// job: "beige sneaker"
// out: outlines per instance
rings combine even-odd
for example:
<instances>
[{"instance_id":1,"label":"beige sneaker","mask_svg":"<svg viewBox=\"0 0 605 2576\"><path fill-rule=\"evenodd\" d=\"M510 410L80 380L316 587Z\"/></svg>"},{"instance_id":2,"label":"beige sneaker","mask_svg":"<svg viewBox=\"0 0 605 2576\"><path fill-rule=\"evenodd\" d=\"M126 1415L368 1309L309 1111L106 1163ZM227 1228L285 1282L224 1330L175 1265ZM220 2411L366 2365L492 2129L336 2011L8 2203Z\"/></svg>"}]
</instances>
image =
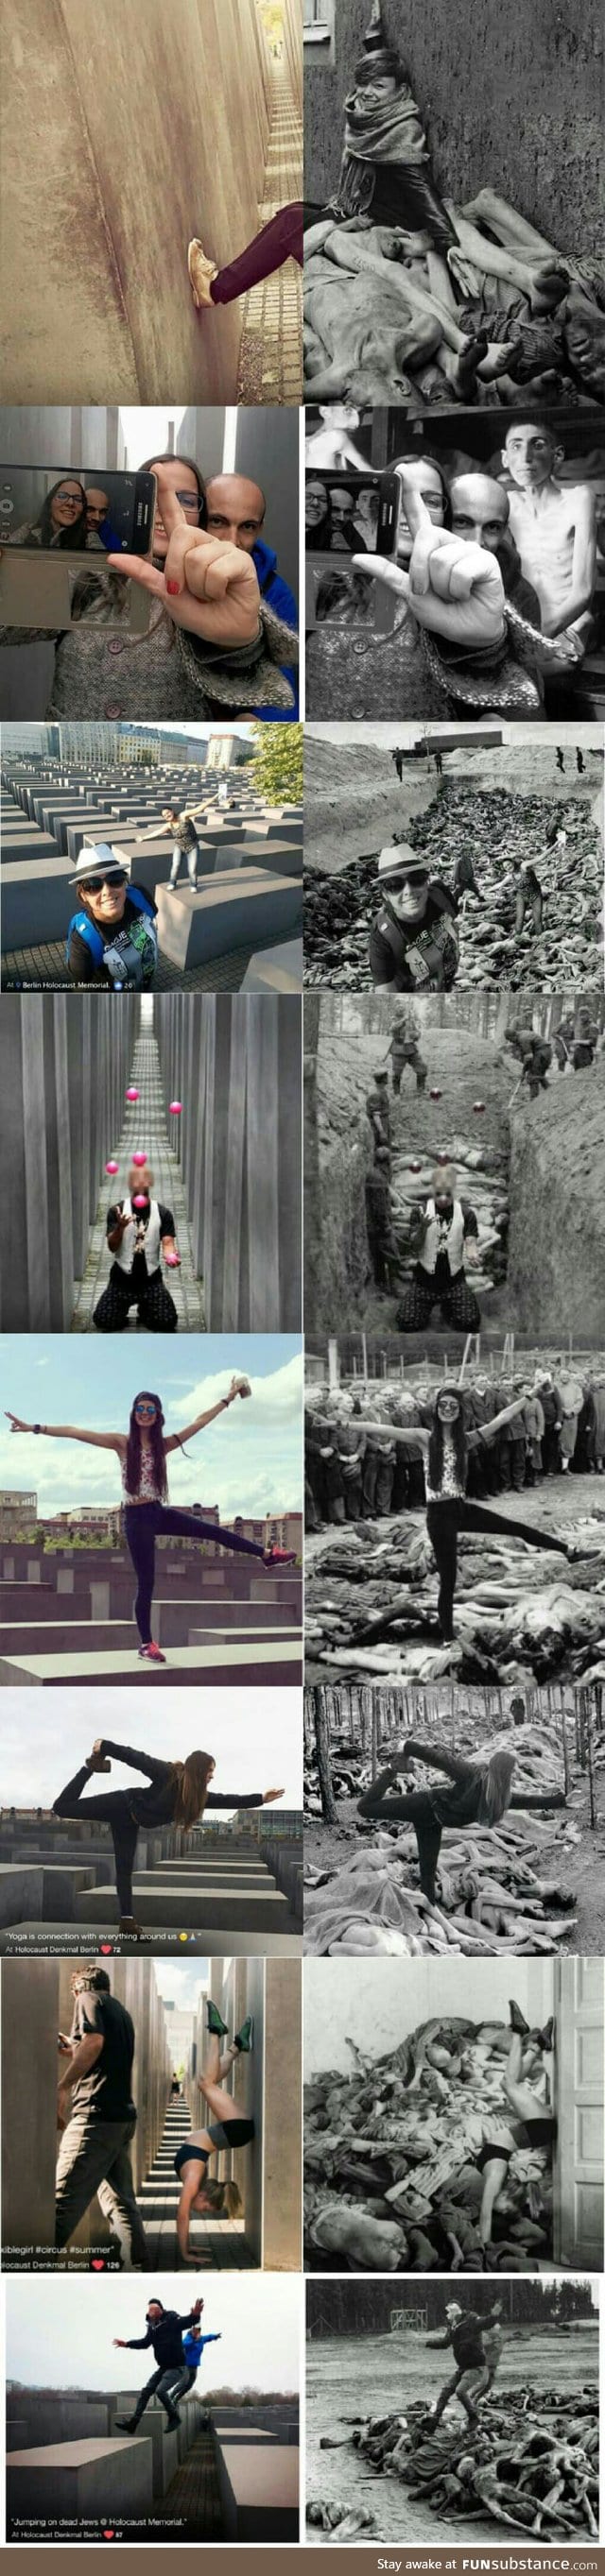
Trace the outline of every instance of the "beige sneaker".
<instances>
[{"instance_id":1,"label":"beige sneaker","mask_svg":"<svg viewBox=\"0 0 605 2576\"><path fill-rule=\"evenodd\" d=\"M217 265L205 257L201 241L194 236L189 243L187 261L189 278L196 310L212 306L211 285L218 273Z\"/></svg>"}]
</instances>

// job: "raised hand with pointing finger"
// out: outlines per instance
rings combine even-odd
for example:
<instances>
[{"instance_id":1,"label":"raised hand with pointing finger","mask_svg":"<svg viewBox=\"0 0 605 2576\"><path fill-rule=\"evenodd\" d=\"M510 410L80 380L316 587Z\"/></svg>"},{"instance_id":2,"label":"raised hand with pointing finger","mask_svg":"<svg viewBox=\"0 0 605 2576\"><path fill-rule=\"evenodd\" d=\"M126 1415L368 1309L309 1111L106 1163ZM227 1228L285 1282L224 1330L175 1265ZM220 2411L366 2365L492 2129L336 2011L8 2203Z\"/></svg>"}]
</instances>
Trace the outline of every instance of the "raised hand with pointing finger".
<instances>
[{"instance_id":1,"label":"raised hand with pointing finger","mask_svg":"<svg viewBox=\"0 0 605 2576\"><path fill-rule=\"evenodd\" d=\"M496 556L435 524L420 493L402 469L402 497L413 546L407 572L395 562L378 556L354 556L355 570L381 582L407 603L418 624L448 641L470 647L494 646L506 640L505 597L501 572Z\"/></svg>"},{"instance_id":2,"label":"raised hand with pointing finger","mask_svg":"<svg viewBox=\"0 0 605 2576\"><path fill-rule=\"evenodd\" d=\"M260 595L255 566L250 554L212 536L189 521L160 464L155 471L163 525L169 540L163 567L122 553L108 556L112 571L127 577L157 598L175 623L201 639L232 648L252 643L260 632Z\"/></svg>"}]
</instances>

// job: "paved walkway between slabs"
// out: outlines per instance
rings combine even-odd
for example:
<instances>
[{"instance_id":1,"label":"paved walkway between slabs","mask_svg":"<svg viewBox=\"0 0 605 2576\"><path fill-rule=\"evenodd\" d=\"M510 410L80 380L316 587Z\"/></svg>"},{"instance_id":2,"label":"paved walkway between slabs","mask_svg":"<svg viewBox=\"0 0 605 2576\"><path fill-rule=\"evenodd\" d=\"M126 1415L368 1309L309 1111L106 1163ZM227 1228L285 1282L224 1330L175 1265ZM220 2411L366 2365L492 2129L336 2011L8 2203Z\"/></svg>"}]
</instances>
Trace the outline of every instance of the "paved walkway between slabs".
<instances>
[{"instance_id":1,"label":"paved walkway between slabs","mask_svg":"<svg viewBox=\"0 0 605 2576\"><path fill-rule=\"evenodd\" d=\"M299 405L302 400L302 273L293 259L250 291L244 301L237 400L240 405L267 404ZM292 99L287 70L276 65L273 115L269 134L264 197L259 206L259 229L287 204L302 197L302 122Z\"/></svg>"},{"instance_id":2,"label":"paved walkway between slabs","mask_svg":"<svg viewBox=\"0 0 605 2576\"><path fill-rule=\"evenodd\" d=\"M109 1279L112 1260L106 1241L107 1209L124 1197L133 1152L145 1149L154 1179L153 1195L174 1213L176 1239L181 1258L181 1269L168 1270L162 1262L162 1278L177 1308L179 1331L196 1333L206 1329L203 1284L195 1273L184 1189L178 1161L170 1145L168 1112L162 1085L156 1038L151 1033L137 1039L129 1082L140 1091L137 1103L125 1102L122 1135L114 1150L120 1169L114 1176L100 1175L100 1197L91 1234L85 1273L77 1294L71 1330L84 1333L93 1330L93 1310ZM136 1307L131 1308L126 1330L146 1333L147 1328L138 1323Z\"/></svg>"}]
</instances>

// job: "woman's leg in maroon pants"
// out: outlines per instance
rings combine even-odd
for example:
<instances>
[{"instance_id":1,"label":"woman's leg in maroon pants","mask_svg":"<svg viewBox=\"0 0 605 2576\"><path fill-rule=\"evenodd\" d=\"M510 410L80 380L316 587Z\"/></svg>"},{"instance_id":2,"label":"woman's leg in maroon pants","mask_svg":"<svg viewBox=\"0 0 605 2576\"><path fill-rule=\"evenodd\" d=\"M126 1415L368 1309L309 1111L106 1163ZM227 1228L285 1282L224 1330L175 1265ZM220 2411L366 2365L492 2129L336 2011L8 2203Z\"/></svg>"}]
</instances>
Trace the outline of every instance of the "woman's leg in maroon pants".
<instances>
[{"instance_id":1,"label":"woman's leg in maroon pants","mask_svg":"<svg viewBox=\"0 0 605 2576\"><path fill-rule=\"evenodd\" d=\"M255 238L235 260L219 270L210 287L211 300L215 304L226 304L236 300L279 268L292 256L303 267L303 203L292 203L282 209L266 224Z\"/></svg>"}]
</instances>

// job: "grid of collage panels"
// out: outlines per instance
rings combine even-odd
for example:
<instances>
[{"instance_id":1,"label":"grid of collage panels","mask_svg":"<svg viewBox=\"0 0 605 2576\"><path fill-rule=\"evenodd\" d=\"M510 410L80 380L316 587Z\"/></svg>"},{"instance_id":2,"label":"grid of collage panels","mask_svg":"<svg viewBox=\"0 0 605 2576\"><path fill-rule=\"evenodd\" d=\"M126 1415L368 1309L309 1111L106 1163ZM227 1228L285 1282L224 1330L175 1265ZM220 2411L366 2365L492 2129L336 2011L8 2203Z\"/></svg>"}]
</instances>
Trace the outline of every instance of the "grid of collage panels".
<instances>
[{"instance_id":1,"label":"grid of collage panels","mask_svg":"<svg viewBox=\"0 0 605 2576\"><path fill-rule=\"evenodd\" d=\"M366 2564L599 2566L605 1967L605 237L602 25L596 0L6 0L0 174L0 2546L276 2547L293 2569L309 2548L365 2551Z\"/></svg>"}]
</instances>

